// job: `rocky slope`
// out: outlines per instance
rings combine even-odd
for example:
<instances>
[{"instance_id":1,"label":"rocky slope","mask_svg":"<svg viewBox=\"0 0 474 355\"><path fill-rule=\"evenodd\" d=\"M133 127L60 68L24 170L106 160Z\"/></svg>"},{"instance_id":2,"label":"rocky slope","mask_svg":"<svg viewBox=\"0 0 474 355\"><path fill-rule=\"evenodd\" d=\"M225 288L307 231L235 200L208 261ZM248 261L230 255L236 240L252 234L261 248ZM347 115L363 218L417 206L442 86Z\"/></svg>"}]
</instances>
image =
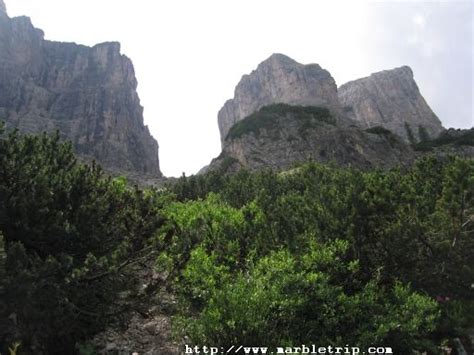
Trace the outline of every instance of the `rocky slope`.
<instances>
[{"instance_id":1,"label":"rocky slope","mask_svg":"<svg viewBox=\"0 0 474 355\"><path fill-rule=\"evenodd\" d=\"M437 138L430 140L421 142L415 145L414 148L417 152L432 154L439 156L446 156L453 155L464 158L474 158L474 128L468 129L455 129L451 128L441 133Z\"/></svg>"},{"instance_id":2,"label":"rocky slope","mask_svg":"<svg viewBox=\"0 0 474 355\"><path fill-rule=\"evenodd\" d=\"M336 84L329 72L323 69L317 64L303 65L282 54L274 54L258 65L257 69L248 75L244 75L236 87L234 98L227 101L218 114L218 120L222 144L230 128L236 123L263 107L275 103L282 103L294 105L320 106L327 107L335 117L341 117L342 109L339 103Z\"/></svg>"},{"instance_id":3,"label":"rocky slope","mask_svg":"<svg viewBox=\"0 0 474 355\"><path fill-rule=\"evenodd\" d=\"M396 69L383 71L373 74L368 77L356 80L345 84L340 87L338 92L340 101L344 108L345 113L364 127L382 126L397 134L407 142L417 142L427 137L436 138L443 130L441 122L428 105L422 95L414 79L412 70L405 66Z\"/></svg>"},{"instance_id":4,"label":"rocky slope","mask_svg":"<svg viewBox=\"0 0 474 355\"><path fill-rule=\"evenodd\" d=\"M262 63L250 75L244 75L235 90L234 98L227 101L217 116L221 135L222 154L210 164L209 169L223 166L232 170L242 166L252 169L269 167L281 170L298 163L310 160L325 162L332 161L340 165L351 165L363 168L378 167L389 167L402 163L408 163L417 155L412 146L420 141L434 139L444 131L440 121L421 95L410 68L406 66L373 74L369 77L350 82L337 89L334 78L317 64L303 65L281 54L274 54ZM331 120L312 117L308 112L314 113L324 108ZM461 148L455 147L456 152Z\"/></svg>"},{"instance_id":5,"label":"rocky slope","mask_svg":"<svg viewBox=\"0 0 474 355\"><path fill-rule=\"evenodd\" d=\"M234 125L230 130L224 142L224 147L221 155L212 162L209 169L219 169L226 172L233 171L243 167L253 170L265 168L271 168L277 170L285 170L293 167L299 163L310 161L326 163L334 163L341 166L351 166L365 169L377 167L389 168L401 164L409 164L415 157L414 151L398 137L389 131L380 127L365 130L355 126L343 126L339 125L328 109L316 107L306 107L278 104L265 107Z\"/></svg>"},{"instance_id":6,"label":"rocky slope","mask_svg":"<svg viewBox=\"0 0 474 355\"><path fill-rule=\"evenodd\" d=\"M128 58L120 53L120 45L116 43L102 43L91 48L71 43L61 43L44 40L44 32L34 27L28 17L9 18L6 12L4 2L0 1L0 120L5 120L8 128L18 128L21 132L30 133L59 130L63 137L72 141L75 148L79 155L88 159L94 158L107 168L117 172L131 172L144 175L161 176L158 158L158 145L143 122L143 112L136 90L137 84L132 63Z\"/></svg>"}]
</instances>

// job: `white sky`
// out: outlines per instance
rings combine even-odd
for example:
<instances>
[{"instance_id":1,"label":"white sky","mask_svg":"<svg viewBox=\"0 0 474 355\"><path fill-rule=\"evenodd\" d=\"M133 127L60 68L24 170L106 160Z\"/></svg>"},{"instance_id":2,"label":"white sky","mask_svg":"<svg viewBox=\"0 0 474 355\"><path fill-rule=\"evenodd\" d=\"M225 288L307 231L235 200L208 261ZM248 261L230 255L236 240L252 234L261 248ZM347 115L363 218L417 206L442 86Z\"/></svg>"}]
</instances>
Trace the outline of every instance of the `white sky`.
<instances>
[{"instance_id":1,"label":"white sky","mask_svg":"<svg viewBox=\"0 0 474 355\"><path fill-rule=\"evenodd\" d=\"M220 153L220 143L217 121L217 113L227 99L231 98L235 87L242 75L250 72L262 61L275 52L283 53L302 63L317 63L331 72L338 85L368 75L372 72L410 64L423 95L446 127L471 127L473 123L473 84L472 55L473 5L471 1L393 1L241 0L154 0L5 0L10 16L28 15L35 26L44 30L46 39L92 45L106 41L119 41L122 45L122 52L132 59L139 84L138 90L144 110L145 122L160 145L159 155L162 172L167 176L195 173Z\"/></svg>"}]
</instances>

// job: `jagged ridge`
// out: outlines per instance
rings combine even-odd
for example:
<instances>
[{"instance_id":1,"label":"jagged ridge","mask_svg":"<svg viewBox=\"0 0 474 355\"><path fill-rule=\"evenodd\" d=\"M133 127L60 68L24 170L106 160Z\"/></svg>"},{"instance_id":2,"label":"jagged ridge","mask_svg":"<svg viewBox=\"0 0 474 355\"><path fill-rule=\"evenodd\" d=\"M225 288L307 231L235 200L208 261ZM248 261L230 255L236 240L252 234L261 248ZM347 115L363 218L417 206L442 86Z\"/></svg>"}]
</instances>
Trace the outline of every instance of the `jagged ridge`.
<instances>
[{"instance_id":1,"label":"jagged ridge","mask_svg":"<svg viewBox=\"0 0 474 355\"><path fill-rule=\"evenodd\" d=\"M338 92L341 103L344 107L346 114L364 127L383 126L403 138L406 142L413 143L422 140L426 134L432 138L437 137L444 129L440 121L425 101L414 79L412 69L406 66L391 70L387 70L372 74L368 77L349 82L341 86Z\"/></svg>"},{"instance_id":2,"label":"jagged ridge","mask_svg":"<svg viewBox=\"0 0 474 355\"><path fill-rule=\"evenodd\" d=\"M223 150L221 156L212 162L210 168L221 166L224 160L226 166L242 166L252 169L267 167L279 169L287 168L293 164L311 159L318 161L333 161L339 164L363 167L388 167L411 161L416 155L411 146L419 141L436 138L444 129L439 120L423 98L414 79L412 70L406 66L373 74L369 77L350 82L340 87L339 93L331 74L316 64L303 65L282 54L274 54L260 64L255 71L242 77L235 90L234 98L227 101L219 112L218 119ZM331 118L332 127L327 122L316 127L301 126L305 114L301 106L312 106L314 110L325 110Z\"/></svg>"},{"instance_id":3,"label":"jagged ridge","mask_svg":"<svg viewBox=\"0 0 474 355\"><path fill-rule=\"evenodd\" d=\"M114 42L88 47L71 43L61 43L44 40L43 32L33 27L28 17L8 18L3 1L0 5L0 95L0 119L5 120L9 128L17 128L26 133L59 130L63 137L72 141L77 152L83 157L96 159L104 166L118 172L133 172L161 177L158 158L158 145L143 122L143 111L136 91L137 85L133 65L130 59L120 53L120 44Z\"/></svg>"},{"instance_id":4,"label":"jagged ridge","mask_svg":"<svg viewBox=\"0 0 474 355\"><path fill-rule=\"evenodd\" d=\"M341 125L333 118L328 109L317 107L302 107L283 104L276 104L261 109L233 126L224 142L224 146L221 155L211 163L210 169L220 169L226 171L234 171L242 167L254 170L265 168L271 168L277 170L285 170L291 168L297 164L312 161L355 167L365 169L377 167L383 167L387 168L408 163L414 159L415 155L412 149L398 137L386 129L381 128L366 131L358 127Z\"/></svg>"},{"instance_id":5,"label":"jagged ridge","mask_svg":"<svg viewBox=\"0 0 474 355\"><path fill-rule=\"evenodd\" d=\"M342 109L338 101L336 84L329 72L323 69L317 64L303 65L282 54L274 54L264 61L251 73L242 77L235 90L234 98L227 101L218 114L218 120L222 143L230 129L234 124L265 106L277 103L304 106L326 106L336 118L341 118Z\"/></svg>"}]
</instances>

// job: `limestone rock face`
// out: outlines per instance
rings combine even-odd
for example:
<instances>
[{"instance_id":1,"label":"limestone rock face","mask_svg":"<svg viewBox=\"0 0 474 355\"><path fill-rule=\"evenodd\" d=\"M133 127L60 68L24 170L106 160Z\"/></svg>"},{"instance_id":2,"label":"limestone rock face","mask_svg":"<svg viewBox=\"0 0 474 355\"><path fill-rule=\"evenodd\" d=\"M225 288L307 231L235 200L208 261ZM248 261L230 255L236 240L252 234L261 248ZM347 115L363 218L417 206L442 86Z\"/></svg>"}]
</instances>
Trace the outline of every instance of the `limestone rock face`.
<instances>
[{"instance_id":1,"label":"limestone rock face","mask_svg":"<svg viewBox=\"0 0 474 355\"><path fill-rule=\"evenodd\" d=\"M259 65L252 73L243 76L236 88L234 98L227 101L218 114L218 120L221 138L221 142L223 143L231 127L237 122L265 106L278 103L308 106L321 106L329 108L335 117L341 117L342 108L339 103L336 84L330 73L316 64L303 65L282 54L274 54Z\"/></svg>"},{"instance_id":2,"label":"limestone rock face","mask_svg":"<svg viewBox=\"0 0 474 355\"><path fill-rule=\"evenodd\" d=\"M6 14L6 6L3 0L0 0L0 17L2 13L5 14Z\"/></svg>"},{"instance_id":3,"label":"limestone rock face","mask_svg":"<svg viewBox=\"0 0 474 355\"><path fill-rule=\"evenodd\" d=\"M457 129L451 128L442 132L436 139L419 143L415 147L416 150L422 153L434 154L441 157L450 156L456 156L468 159L474 158L474 128L466 129Z\"/></svg>"},{"instance_id":4,"label":"limestone rock face","mask_svg":"<svg viewBox=\"0 0 474 355\"><path fill-rule=\"evenodd\" d=\"M146 175L161 176L158 158L158 145L143 122L143 111L136 90L137 84L131 60L120 54L120 43L103 43L92 47L44 40L43 31L34 28L28 17L9 18L6 14L4 3L0 0L0 120L5 120L8 128L16 128L25 133L34 133L59 130L63 138L71 140L78 154L86 158L94 158L105 167L118 172L133 172Z\"/></svg>"},{"instance_id":5,"label":"limestone rock face","mask_svg":"<svg viewBox=\"0 0 474 355\"><path fill-rule=\"evenodd\" d=\"M415 142L425 139L426 133L433 139L444 130L440 121L423 98L414 79L412 70L405 66L396 69L383 71L373 74L368 77L356 80L343 85L339 89L339 98L346 114L364 127L382 126L397 134L407 142Z\"/></svg>"},{"instance_id":6,"label":"limestone rock face","mask_svg":"<svg viewBox=\"0 0 474 355\"><path fill-rule=\"evenodd\" d=\"M224 142L223 150L220 156L212 161L209 169L219 169L226 172L237 170L242 167L252 170L271 168L275 170L286 170L298 164L310 161L325 163L334 163L341 166L349 166L365 169L378 167L387 168L410 163L415 157L415 152L397 136L387 130L381 128L365 130L355 126L338 125L337 120L333 119L328 110L314 107L298 107L280 104L266 107L237 123L230 131Z\"/></svg>"}]
</instances>

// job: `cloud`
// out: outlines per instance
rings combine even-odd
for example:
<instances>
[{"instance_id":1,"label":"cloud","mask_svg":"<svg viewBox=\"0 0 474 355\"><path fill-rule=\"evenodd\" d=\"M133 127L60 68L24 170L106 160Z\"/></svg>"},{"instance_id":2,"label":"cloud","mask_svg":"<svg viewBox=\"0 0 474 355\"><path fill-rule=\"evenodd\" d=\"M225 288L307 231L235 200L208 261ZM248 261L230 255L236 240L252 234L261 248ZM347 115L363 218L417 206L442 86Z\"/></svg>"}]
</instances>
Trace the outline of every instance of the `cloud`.
<instances>
[{"instance_id":1,"label":"cloud","mask_svg":"<svg viewBox=\"0 0 474 355\"><path fill-rule=\"evenodd\" d=\"M373 54L371 65L375 70L385 69L407 64L411 66L420 89L425 98L446 127L462 127L467 128L473 126L473 32L472 34L473 5L472 1L450 2L384 2L375 4L371 8L370 24L374 30L368 40L367 51Z\"/></svg>"},{"instance_id":2,"label":"cloud","mask_svg":"<svg viewBox=\"0 0 474 355\"><path fill-rule=\"evenodd\" d=\"M415 25L421 28L424 28L426 24L426 20L424 16L420 14L415 14L417 15L413 16L412 20Z\"/></svg>"}]
</instances>

